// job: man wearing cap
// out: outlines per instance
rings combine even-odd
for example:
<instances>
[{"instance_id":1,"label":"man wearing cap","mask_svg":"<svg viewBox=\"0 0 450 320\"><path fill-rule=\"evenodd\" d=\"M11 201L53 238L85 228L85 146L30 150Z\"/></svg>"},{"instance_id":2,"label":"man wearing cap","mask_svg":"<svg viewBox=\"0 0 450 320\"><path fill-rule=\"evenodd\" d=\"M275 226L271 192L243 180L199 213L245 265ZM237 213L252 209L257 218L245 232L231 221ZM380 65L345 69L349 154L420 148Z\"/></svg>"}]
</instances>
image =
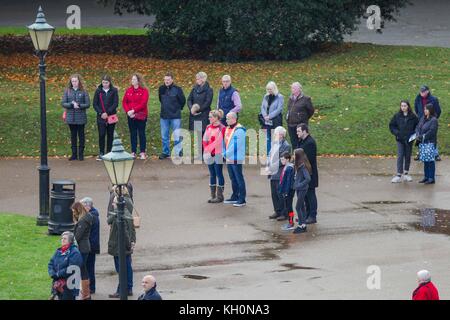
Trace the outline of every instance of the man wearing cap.
<instances>
[{"instance_id":1,"label":"man wearing cap","mask_svg":"<svg viewBox=\"0 0 450 320\"><path fill-rule=\"evenodd\" d=\"M431 276L428 270L422 270L417 273L417 276L418 286L414 291L412 297L413 300L439 300L439 296L437 288L434 285L431 281Z\"/></svg>"},{"instance_id":2,"label":"man wearing cap","mask_svg":"<svg viewBox=\"0 0 450 320\"><path fill-rule=\"evenodd\" d=\"M415 100L414 106L415 108L415 112L419 119L420 120L424 115L424 109L427 104L432 104L434 108L436 113L436 117L439 119L441 113L441 109L440 107L438 98L434 96L432 96L431 92L428 86L426 85L422 85L419 91L420 91ZM439 161L441 160L439 156L440 155L437 155L435 160ZM414 160L418 161L418 154Z\"/></svg>"}]
</instances>

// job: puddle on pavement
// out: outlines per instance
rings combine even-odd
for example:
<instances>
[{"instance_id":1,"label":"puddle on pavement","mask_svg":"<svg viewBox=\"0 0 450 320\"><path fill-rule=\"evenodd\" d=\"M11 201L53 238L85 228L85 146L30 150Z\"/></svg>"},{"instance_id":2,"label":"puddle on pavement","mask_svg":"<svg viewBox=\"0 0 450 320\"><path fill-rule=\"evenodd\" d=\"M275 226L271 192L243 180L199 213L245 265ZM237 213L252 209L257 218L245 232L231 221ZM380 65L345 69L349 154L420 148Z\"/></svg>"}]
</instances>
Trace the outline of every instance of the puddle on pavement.
<instances>
[{"instance_id":1,"label":"puddle on pavement","mask_svg":"<svg viewBox=\"0 0 450 320\"><path fill-rule=\"evenodd\" d=\"M416 223L412 223L412 225L416 230L425 232L430 233L450 235L450 210L446 210L433 208L423 208L416 211L416 213L421 217L420 221Z\"/></svg>"},{"instance_id":2,"label":"puddle on pavement","mask_svg":"<svg viewBox=\"0 0 450 320\"><path fill-rule=\"evenodd\" d=\"M196 275L191 275L187 274L189 275L183 275L183 278L187 279L200 280L204 280L210 278L206 276Z\"/></svg>"},{"instance_id":3,"label":"puddle on pavement","mask_svg":"<svg viewBox=\"0 0 450 320\"><path fill-rule=\"evenodd\" d=\"M416 203L412 201L395 201L387 200L385 201L369 201L361 202L362 204L367 205L384 205L401 204L407 204Z\"/></svg>"}]
</instances>

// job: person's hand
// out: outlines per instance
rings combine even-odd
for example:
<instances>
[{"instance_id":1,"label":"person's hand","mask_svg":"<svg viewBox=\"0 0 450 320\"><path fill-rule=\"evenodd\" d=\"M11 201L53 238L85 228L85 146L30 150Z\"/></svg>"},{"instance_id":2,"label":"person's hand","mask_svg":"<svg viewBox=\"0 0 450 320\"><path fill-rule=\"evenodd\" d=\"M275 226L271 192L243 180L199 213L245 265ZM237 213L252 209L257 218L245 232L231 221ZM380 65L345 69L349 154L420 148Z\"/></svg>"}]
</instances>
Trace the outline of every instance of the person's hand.
<instances>
[{"instance_id":1,"label":"person's hand","mask_svg":"<svg viewBox=\"0 0 450 320\"><path fill-rule=\"evenodd\" d=\"M134 252L135 247L135 243L133 242L131 242L131 252Z\"/></svg>"},{"instance_id":2,"label":"person's hand","mask_svg":"<svg viewBox=\"0 0 450 320\"><path fill-rule=\"evenodd\" d=\"M109 117L108 116L107 113L102 113L101 118L105 120Z\"/></svg>"},{"instance_id":3,"label":"person's hand","mask_svg":"<svg viewBox=\"0 0 450 320\"><path fill-rule=\"evenodd\" d=\"M79 104L75 101L71 102L73 103L75 109L79 109Z\"/></svg>"},{"instance_id":4,"label":"person's hand","mask_svg":"<svg viewBox=\"0 0 450 320\"><path fill-rule=\"evenodd\" d=\"M271 118L267 115L268 116L264 116L264 119L267 121L271 120L269 119Z\"/></svg>"},{"instance_id":5,"label":"person's hand","mask_svg":"<svg viewBox=\"0 0 450 320\"><path fill-rule=\"evenodd\" d=\"M192 115L196 115L197 113L192 109L191 108L191 113Z\"/></svg>"},{"instance_id":6,"label":"person's hand","mask_svg":"<svg viewBox=\"0 0 450 320\"><path fill-rule=\"evenodd\" d=\"M134 113L134 110L131 110L127 112L127 115L131 117Z\"/></svg>"}]
</instances>

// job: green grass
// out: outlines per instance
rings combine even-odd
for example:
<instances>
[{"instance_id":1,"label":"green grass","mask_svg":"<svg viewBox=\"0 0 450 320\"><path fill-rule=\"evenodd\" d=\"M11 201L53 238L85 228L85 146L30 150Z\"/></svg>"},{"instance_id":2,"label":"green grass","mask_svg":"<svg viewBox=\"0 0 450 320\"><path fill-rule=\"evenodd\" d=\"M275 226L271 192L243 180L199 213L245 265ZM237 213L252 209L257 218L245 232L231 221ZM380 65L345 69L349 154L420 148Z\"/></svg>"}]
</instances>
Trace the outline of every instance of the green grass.
<instances>
[{"instance_id":1,"label":"green grass","mask_svg":"<svg viewBox=\"0 0 450 320\"><path fill-rule=\"evenodd\" d=\"M50 291L51 281L47 272L47 268L48 262L55 251L59 244L59 237L47 235L47 227L40 227L36 226L36 219L15 214L0 213L0 300L38 300L47 299L50 295Z\"/></svg>"},{"instance_id":2,"label":"green grass","mask_svg":"<svg viewBox=\"0 0 450 320\"><path fill-rule=\"evenodd\" d=\"M311 96L317 111L311 122L312 135L317 139L319 154L331 154L390 155L395 154L396 144L388 129L389 120L399 108L399 101L406 98L413 102L421 84L428 84L439 99L443 112L440 119L439 136L440 152L450 154L450 133L448 129L450 101L450 63L450 49L444 48L381 46L365 44L352 44L342 46L301 61L281 62L257 62L232 64L190 60L163 60L112 55L84 55L48 56L47 104L49 155L65 155L70 152L69 129L61 120L62 109L60 105L61 96L69 74L79 72L84 76L91 98L102 74L106 72L110 73L120 89L120 97L129 83L129 77L132 72L138 71L144 73L150 89L149 120L147 126L148 148L149 154L158 154L160 150L159 104L157 100L157 87L161 84L164 73L168 70L174 71L177 83L182 86L187 96L192 87L196 73L201 70L207 72L209 81L214 88L214 104L220 84L220 77L227 72L233 76L233 83L240 91L243 103L240 122L248 128L259 129L257 117L267 81L273 80L277 83L281 93L288 97L290 84L295 81L302 82L306 94ZM37 59L31 55L24 54L11 57L0 56L0 93L0 156L39 156L39 88L37 82ZM87 154L97 155L97 131L94 111L90 108L87 129ZM129 147L128 130L123 112L119 116L118 132L124 139L125 145ZM187 128L189 111L183 110L183 127Z\"/></svg>"},{"instance_id":3,"label":"green grass","mask_svg":"<svg viewBox=\"0 0 450 320\"><path fill-rule=\"evenodd\" d=\"M143 28L117 28L95 27L83 27L79 29L56 28L55 35L146 35L147 29ZM5 35L13 35L17 36L22 35L28 35L29 33L27 27L0 27L0 36Z\"/></svg>"}]
</instances>

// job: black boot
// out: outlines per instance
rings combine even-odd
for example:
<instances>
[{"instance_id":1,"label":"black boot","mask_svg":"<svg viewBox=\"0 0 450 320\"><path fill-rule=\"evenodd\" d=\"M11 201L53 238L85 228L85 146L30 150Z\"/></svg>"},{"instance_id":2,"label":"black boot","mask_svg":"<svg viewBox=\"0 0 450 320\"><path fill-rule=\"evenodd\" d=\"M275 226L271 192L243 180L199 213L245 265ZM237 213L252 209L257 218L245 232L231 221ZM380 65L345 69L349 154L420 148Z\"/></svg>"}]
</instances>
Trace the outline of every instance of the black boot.
<instances>
[{"instance_id":1,"label":"black boot","mask_svg":"<svg viewBox=\"0 0 450 320\"><path fill-rule=\"evenodd\" d=\"M78 155L78 160L83 161L84 159L84 147L81 147L80 145Z\"/></svg>"},{"instance_id":2,"label":"black boot","mask_svg":"<svg viewBox=\"0 0 450 320\"><path fill-rule=\"evenodd\" d=\"M208 201L208 203L216 203L214 202L216 199L216 185L210 185L210 189L211 197Z\"/></svg>"},{"instance_id":3,"label":"black boot","mask_svg":"<svg viewBox=\"0 0 450 320\"><path fill-rule=\"evenodd\" d=\"M69 161L77 160L78 159L77 156L77 148L76 146L72 146L72 155L69 159Z\"/></svg>"},{"instance_id":4,"label":"black boot","mask_svg":"<svg viewBox=\"0 0 450 320\"><path fill-rule=\"evenodd\" d=\"M224 187L222 186L217 186L217 194L216 198L211 201L211 203L222 203L224 201L224 197L223 193L224 191Z\"/></svg>"}]
</instances>

